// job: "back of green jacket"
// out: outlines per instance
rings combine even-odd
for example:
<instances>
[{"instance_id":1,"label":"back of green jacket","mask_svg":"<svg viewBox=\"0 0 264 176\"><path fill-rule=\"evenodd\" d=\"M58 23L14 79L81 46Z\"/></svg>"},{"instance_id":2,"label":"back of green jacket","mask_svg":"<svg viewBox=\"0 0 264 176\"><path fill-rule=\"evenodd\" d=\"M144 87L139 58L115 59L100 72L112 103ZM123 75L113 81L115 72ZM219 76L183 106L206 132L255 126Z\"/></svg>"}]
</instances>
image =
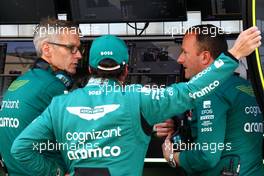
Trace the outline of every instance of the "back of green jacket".
<instances>
[{"instance_id":1,"label":"back of green jacket","mask_svg":"<svg viewBox=\"0 0 264 176\"><path fill-rule=\"evenodd\" d=\"M194 100L199 99L215 89L224 82L225 78L231 75L238 63L223 54L208 69L200 73L187 83L174 84L170 87L163 89L151 89L143 87L139 85L133 85L122 87L116 81L112 80L98 78L90 80L86 87L77 90L67 95L56 97L42 115L40 116L17 138L12 147L11 152L15 158L25 167L32 168L32 174L38 173L40 175L50 175L55 174L45 168L52 166L52 162L39 154L44 148L59 149L68 168L72 176L76 168L107 168L112 176L138 176L142 174L144 159L150 139L143 131L141 124L141 115L151 125L161 122L194 106ZM51 146L48 141L57 140L59 146ZM32 150L32 144L36 147Z\"/></svg>"}]
</instances>

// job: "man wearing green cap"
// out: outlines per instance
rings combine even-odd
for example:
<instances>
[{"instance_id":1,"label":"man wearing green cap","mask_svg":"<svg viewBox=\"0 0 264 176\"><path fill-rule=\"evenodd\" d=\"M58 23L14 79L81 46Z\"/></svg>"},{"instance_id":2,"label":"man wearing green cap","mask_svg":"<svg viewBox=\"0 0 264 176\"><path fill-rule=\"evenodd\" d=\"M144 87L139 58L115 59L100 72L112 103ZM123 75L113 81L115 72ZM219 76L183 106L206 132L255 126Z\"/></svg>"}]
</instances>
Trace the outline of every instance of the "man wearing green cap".
<instances>
[{"instance_id":1,"label":"man wearing green cap","mask_svg":"<svg viewBox=\"0 0 264 176\"><path fill-rule=\"evenodd\" d=\"M54 148L59 149L71 175L78 172L87 172L86 175L101 175L124 176L138 176L142 174L144 159L150 139L146 132L142 127L143 122L151 125L161 122L194 106L194 100L198 99L205 96L211 91L223 83L224 79L232 74L237 65L237 59L247 55L260 45L259 31L255 28L251 28L241 33L233 48L227 53L222 53L210 67L206 72L202 72L186 83L174 84L170 87L162 89L151 89L136 85L122 86L128 72L128 50L124 42L120 39L111 35L102 36L93 41L90 51L89 61L90 71L92 76L85 87L74 91L68 95L64 95L54 98L49 106L15 141L12 147L11 152L16 160L20 162L25 168L31 168L32 174L45 175L51 174L45 168L53 163L40 154L43 149ZM56 146L51 146L48 142L55 139L59 144Z\"/></svg>"}]
</instances>

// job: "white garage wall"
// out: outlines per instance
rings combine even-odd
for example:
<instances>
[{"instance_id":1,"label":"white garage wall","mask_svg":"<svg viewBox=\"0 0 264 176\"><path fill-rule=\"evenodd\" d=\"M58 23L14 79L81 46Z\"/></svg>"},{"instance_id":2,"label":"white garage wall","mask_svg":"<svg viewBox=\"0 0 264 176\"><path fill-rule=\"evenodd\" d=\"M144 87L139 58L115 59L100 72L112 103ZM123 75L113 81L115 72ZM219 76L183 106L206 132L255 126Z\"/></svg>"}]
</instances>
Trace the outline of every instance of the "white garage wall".
<instances>
[{"instance_id":1,"label":"white garage wall","mask_svg":"<svg viewBox=\"0 0 264 176\"><path fill-rule=\"evenodd\" d=\"M242 31L242 20L230 21L201 21L201 15L199 11L189 11L187 14L188 21L178 22L160 22L150 23L148 28L146 30L142 35L175 35L184 34L184 31L189 27L194 25L210 23L222 28L227 32L232 33L238 33ZM125 23L105 23L103 24L81 24L80 27L82 31L83 35L88 36L108 34L123 35L135 35L135 31ZM0 37L32 37L35 25L0 25ZM144 27L144 23L137 23L137 27L140 28ZM134 27L134 22L130 24ZM141 31L139 29L138 33Z\"/></svg>"}]
</instances>

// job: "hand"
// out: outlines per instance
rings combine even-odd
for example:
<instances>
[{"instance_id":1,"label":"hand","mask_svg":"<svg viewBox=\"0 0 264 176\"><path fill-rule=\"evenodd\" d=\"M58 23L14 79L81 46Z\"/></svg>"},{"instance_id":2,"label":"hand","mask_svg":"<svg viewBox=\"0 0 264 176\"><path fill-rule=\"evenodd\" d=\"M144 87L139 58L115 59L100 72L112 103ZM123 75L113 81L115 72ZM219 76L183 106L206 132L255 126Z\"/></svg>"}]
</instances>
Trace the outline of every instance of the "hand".
<instances>
[{"instance_id":1,"label":"hand","mask_svg":"<svg viewBox=\"0 0 264 176\"><path fill-rule=\"evenodd\" d=\"M173 157L178 166L179 166L179 156L180 152L173 152L174 150L173 145L170 140L171 136L172 135L168 135L165 140L162 146L163 155L167 162L169 162L169 157L171 153L173 153Z\"/></svg>"},{"instance_id":2,"label":"hand","mask_svg":"<svg viewBox=\"0 0 264 176\"><path fill-rule=\"evenodd\" d=\"M260 35L261 33L256 26L254 26L240 33L233 46L229 51L235 58L240 59L243 57L247 56L252 53L255 49L261 45L261 37Z\"/></svg>"},{"instance_id":3,"label":"hand","mask_svg":"<svg viewBox=\"0 0 264 176\"><path fill-rule=\"evenodd\" d=\"M161 123L154 125L154 129L155 129L157 133L156 132L157 137L166 137L170 134L174 133L174 120L170 119L167 120L162 123Z\"/></svg>"},{"instance_id":4,"label":"hand","mask_svg":"<svg viewBox=\"0 0 264 176\"><path fill-rule=\"evenodd\" d=\"M165 161L169 161L169 156L173 149L173 145L170 140L171 136L170 133L166 138L163 144L162 143L162 147L163 157L167 160Z\"/></svg>"}]
</instances>

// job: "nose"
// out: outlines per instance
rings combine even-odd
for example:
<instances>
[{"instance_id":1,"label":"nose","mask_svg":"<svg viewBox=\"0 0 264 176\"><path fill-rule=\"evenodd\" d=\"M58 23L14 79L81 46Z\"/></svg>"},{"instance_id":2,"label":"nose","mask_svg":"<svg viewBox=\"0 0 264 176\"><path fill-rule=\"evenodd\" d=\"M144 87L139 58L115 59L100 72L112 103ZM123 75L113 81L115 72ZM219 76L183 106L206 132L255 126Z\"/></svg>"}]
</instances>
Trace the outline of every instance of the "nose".
<instances>
[{"instance_id":1,"label":"nose","mask_svg":"<svg viewBox=\"0 0 264 176\"><path fill-rule=\"evenodd\" d=\"M179 64L183 64L184 62L184 60L183 53L181 53L178 58L177 61Z\"/></svg>"},{"instance_id":2,"label":"nose","mask_svg":"<svg viewBox=\"0 0 264 176\"><path fill-rule=\"evenodd\" d=\"M75 58L79 59L78 60L82 58L82 54L81 54L80 50L78 50L75 55Z\"/></svg>"}]
</instances>

